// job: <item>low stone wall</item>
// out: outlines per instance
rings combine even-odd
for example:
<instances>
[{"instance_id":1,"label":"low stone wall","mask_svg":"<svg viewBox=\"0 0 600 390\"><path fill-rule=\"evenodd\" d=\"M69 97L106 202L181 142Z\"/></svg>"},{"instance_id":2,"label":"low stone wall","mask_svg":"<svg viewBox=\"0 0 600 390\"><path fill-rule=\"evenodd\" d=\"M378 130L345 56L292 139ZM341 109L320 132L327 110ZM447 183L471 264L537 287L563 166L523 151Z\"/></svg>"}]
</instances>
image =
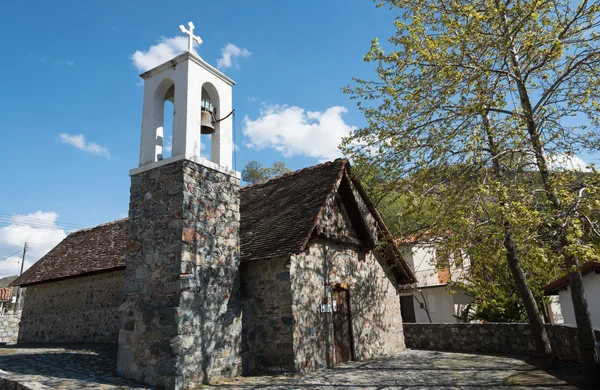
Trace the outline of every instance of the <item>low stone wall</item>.
<instances>
[{"instance_id":1,"label":"low stone wall","mask_svg":"<svg viewBox=\"0 0 600 390\"><path fill-rule=\"evenodd\" d=\"M0 316L0 343L13 344L17 342L18 335L21 318L20 312L17 314L12 314Z\"/></svg>"},{"instance_id":2,"label":"low stone wall","mask_svg":"<svg viewBox=\"0 0 600 390\"><path fill-rule=\"evenodd\" d=\"M504 323L494 323L476 324L472 323L440 324L421 323L415 324L404 323L404 330L405 341L408 348L416 349L439 350L466 352L473 352L526 355L535 356L536 352L530 324ZM555 355L562 360L579 361L579 349L575 327L564 325L553 325L547 324L546 328ZM600 331L596 330L596 338L600 341Z\"/></svg>"}]
</instances>

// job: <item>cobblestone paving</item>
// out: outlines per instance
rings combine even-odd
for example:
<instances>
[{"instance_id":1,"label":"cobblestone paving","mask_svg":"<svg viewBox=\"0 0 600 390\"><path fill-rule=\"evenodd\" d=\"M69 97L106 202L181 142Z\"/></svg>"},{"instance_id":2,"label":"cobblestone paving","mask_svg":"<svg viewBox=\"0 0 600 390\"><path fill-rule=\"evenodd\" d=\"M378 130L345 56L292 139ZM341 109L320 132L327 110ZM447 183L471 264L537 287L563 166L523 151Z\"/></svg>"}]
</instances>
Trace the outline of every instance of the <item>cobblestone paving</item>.
<instances>
[{"instance_id":1,"label":"cobblestone paving","mask_svg":"<svg viewBox=\"0 0 600 390\"><path fill-rule=\"evenodd\" d=\"M345 389L349 390L434 389L566 389L578 389L540 371L519 358L443 352L409 350L397 356L364 362L351 362L331 370L324 370L305 375L254 377L240 378L230 382L224 382L199 388L216 390L277 389ZM50 389L145 389L149 388L115 375L116 346L96 346L62 346L41 348L37 346L0 346L0 390L9 381L21 385L13 388L37 390ZM535 380L521 387L511 385L516 379L529 376Z\"/></svg>"},{"instance_id":2,"label":"cobblestone paving","mask_svg":"<svg viewBox=\"0 0 600 390\"><path fill-rule=\"evenodd\" d=\"M117 376L115 372L116 356L116 345L82 345L70 347L65 346L49 347L48 346L14 346L0 346L0 388L8 382L17 383L24 389L38 390L49 389L142 389L149 388L129 380Z\"/></svg>"},{"instance_id":3,"label":"cobblestone paving","mask_svg":"<svg viewBox=\"0 0 600 390\"><path fill-rule=\"evenodd\" d=\"M269 390L280 389L322 389L326 390L341 389L353 390L430 389L533 389L579 389L536 369L520 358L461 353L409 350L395 357L378 359L365 362L352 362L331 370L320 371L303 376L255 377L241 378L207 387L207 389L232 390L261 389ZM528 382L525 386L511 385L513 376L522 376L526 373L537 373L539 377L533 382L520 379L521 383Z\"/></svg>"}]
</instances>

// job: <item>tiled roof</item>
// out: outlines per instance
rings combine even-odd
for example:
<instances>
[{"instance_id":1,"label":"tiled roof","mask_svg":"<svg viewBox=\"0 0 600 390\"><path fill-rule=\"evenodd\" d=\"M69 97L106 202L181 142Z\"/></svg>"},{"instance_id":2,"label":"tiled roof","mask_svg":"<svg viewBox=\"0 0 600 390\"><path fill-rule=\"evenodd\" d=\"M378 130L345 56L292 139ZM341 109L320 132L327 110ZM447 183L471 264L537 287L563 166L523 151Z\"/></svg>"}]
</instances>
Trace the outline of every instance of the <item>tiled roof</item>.
<instances>
[{"instance_id":1,"label":"tiled roof","mask_svg":"<svg viewBox=\"0 0 600 390\"><path fill-rule=\"evenodd\" d=\"M558 279L544 287L544 295L557 295L560 290L567 287L569 284L569 279L568 275L566 275L559 279ZM582 276L592 272L600 273L600 262L589 262L582 267L581 272Z\"/></svg>"},{"instance_id":2,"label":"tiled roof","mask_svg":"<svg viewBox=\"0 0 600 390\"><path fill-rule=\"evenodd\" d=\"M53 279L58 279L108 270L125 266L124 259L126 249L128 230L128 222L126 218L75 232L69 235L48 253L10 284L11 286L32 284Z\"/></svg>"},{"instance_id":3,"label":"tiled roof","mask_svg":"<svg viewBox=\"0 0 600 390\"><path fill-rule=\"evenodd\" d=\"M240 222L241 262L299 253L304 251L323 208L329 196L335 189L339 179L345 172L350 174L350 167L347 161L340 159L307 168L284 175L264 183L245 187L240 190ZM72 233L10 285L26 285L56 279L103 271L125 266L124 261L126 250L128 224L127 219L120 220ZM400 282L407 283L417 281L412 271L391 239L390 234L374 206L368 199L364 190L357 180L352 181L376 220L379 233L390 243L388 248L393 255L393 264Z\"/></svg>"},{"instance_id":4,"label":"tiled roof","mask_svg":"<svg viewBox=\"0 0 600 390\"><path fill-rule=\"evenodd\" d=\"M345 160L335 160L287 174L264 183L250 186L241 189L240 196L241 203L240 208L241 219L240 224L241 260L245 261L263 258L270 258L303 251L317 220L319 213L343 172Z\"/></svg>"}]
</instances>

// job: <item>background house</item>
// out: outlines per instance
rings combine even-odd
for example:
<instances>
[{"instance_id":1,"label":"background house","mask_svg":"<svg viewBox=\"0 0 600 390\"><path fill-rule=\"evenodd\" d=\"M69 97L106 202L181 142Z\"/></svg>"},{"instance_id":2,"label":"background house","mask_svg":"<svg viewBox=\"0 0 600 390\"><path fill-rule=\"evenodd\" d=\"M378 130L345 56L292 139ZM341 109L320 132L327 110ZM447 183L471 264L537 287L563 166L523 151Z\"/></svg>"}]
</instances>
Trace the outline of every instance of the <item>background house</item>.
<instances>
[{"instance_id":1,"label":"background house","mask_svg":"<svg viewBox=\"0 0 600 390\"><path fill-rule=\"evenodd\" d=\"M448 260L448 254L437 248L433 240L423 243L414 243L414 240L405 240L402 246L403 255L416 276L417 282L414 288L401 292L401 307L403 322L420 322L447 323L462 322L467 320L465 315L474 298L467 295L462 289L455 287L450 289L448 284L451 280L458 281L469 271L470 265L468 257L461 253L452 254L449 266L442 269L436 267L441 255L443 260Z\"/></svg>"},{"instance_id":2,"label":"background house","mask_svg":"<svg viewBox=\"0 0 600 390\"><path fill-rule=\"evenodd\" d=\"M544 291L545 294L553 297L558 297L558 306L555 302L552 307L554 314L555 323L563 322L568 325L576 325L575 317L569 283L568 275L566 275L545 286ZM600 262L591 262L582 267L583 282L591 317L593 327L600 328L600 298L600 267Z\"/></svg>"}]
</instances>

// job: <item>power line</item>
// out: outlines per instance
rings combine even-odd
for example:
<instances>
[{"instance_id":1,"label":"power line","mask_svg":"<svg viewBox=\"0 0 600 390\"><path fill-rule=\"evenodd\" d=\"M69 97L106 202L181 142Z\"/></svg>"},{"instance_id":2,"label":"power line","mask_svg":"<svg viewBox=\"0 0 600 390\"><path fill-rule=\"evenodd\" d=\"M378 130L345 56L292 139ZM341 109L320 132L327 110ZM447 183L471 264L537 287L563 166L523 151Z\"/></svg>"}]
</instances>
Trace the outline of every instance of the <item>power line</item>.
<instances>
[{"instance_id":1,"label":"power line","mask_svg":"<svg viewBox=\"0 0 600 390\"><path fill-rule=\"evenodd\" d=\"M86 226L67 222L53 221L48 221L41 219L33 217L17 215L12 215L4 213L0 213L0 219L12 222L36 223L38 224L53 225L51 226L60 225L65 227L76 228L83 228Z\"/></svg>"},{"instance_id":2,"label":"power line","mask_svg":"<svg viewBox=\"0 0 600 390\"><path fill-rule=\"evenodd\" d=\"M0 219L12 222L30 223L34 223L50 225L61 225L67 227L79 228L83 228L85 226L81 225L75 224L57 221L50 221L32 217L14 216L4 215L0 214Z\"/></svg>"},{"instance_id":3,"label":"power line","mask_svg":"<svg viewBox=\"0 0 600 390\"><path fill-rule=\"evenodd\" d=\"M0 226L1 227L8 227L33 231L44 231L49 233L58 234L63 234L71 232L75 230L65 230L58 228L37 227L31 226L20 225L16 225L12 224L14 225L6 225Z\"/></svg>"},{"instance_id":4,"label":"power line","mask_svg":"<svg viewBox=\"0 0 600 390\"><path fill-rule=\"evenodd\" d=\"M22 290L20 284L17 289L17 293L15 303L14 309L14 313L16 313L19 308L21 304L22 296ZM22 255L22 259L21 264L19 276L21 276L23 272L26 255L27 250L28 246L27 242L25 242Z\"/></svg>"},{"instance_id":5,"label":"power line","mask_svg":"<svg viewBox=\"0 0 600 390\"><path fill-rule=\"evenodd\" d=\"M2 259L0 261L2 261L6 260L11 257L19 253L21 253L22 250L21 249L16 252L10 255L9 255Z\"/></svg>"}]
</instances>

